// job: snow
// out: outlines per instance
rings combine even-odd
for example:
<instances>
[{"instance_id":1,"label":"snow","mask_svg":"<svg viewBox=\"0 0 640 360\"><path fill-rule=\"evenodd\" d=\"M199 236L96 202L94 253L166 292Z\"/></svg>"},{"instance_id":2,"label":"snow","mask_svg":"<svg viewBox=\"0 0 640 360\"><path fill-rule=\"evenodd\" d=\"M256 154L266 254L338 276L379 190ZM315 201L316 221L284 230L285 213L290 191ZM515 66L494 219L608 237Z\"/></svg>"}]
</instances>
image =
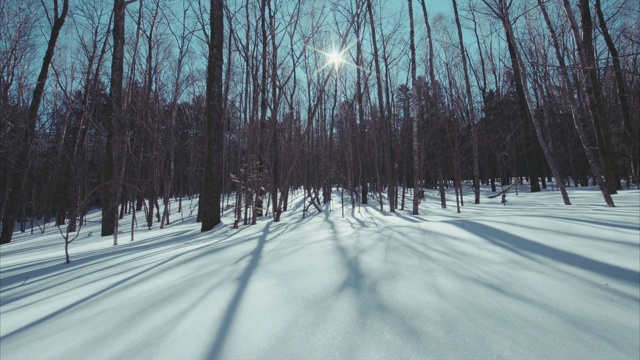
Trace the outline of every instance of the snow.
<instances>
[{"instance_id":1,"label":"snow","mask_svg":"<svg viewBox=\"0 0 640 360\"><path fill-rule=\"evenodd\" d=\"M232 229L232 214L226 214L222 225L202 234L194 218L173 214L173 223L165 229L137 229L134 242L129 242L130 221L122 221L119 246L113 246L111 237L87 236L89 231L99 235L99 212L92 212L78 239L70 247L72 263L64 264L64 241L54 226L43 234L15 234L13 243L0 247L0 359L238 359L257 358L280 359L433 358L638 359L640 355L640 190L625 190L614 196L617 207L607 209L597 189L568 188L573 205L565 207L558 191L508 193L506 207L484 187L481 205L474 205L470 192L460 215L456 213L452 189L447 209L441 209L435 191L429 191L421 206L421 216L410 216L410 211L380 212L376 200L352 210L349 200L342 219L338 192L333 197L332 211L301 213L301 199L296 197L292 211L284 213L280 224L263 217L256 225Z\"/></svg>"}]
</instances>

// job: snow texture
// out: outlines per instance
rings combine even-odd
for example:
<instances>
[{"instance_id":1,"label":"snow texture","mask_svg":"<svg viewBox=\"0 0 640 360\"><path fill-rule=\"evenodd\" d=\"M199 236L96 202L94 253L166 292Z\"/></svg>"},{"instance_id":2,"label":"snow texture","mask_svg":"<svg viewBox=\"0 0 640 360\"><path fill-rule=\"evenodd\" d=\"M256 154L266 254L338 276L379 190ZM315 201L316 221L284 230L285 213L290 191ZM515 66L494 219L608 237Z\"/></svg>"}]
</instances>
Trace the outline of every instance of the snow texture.
<instances>
[{"instance_id":1,"label":"snow texture","mask_svg":"<svg viewBox=\"0 0 640 360\"><path fill-rule=\"evenodd\" d=\"M194 216L189 217L189 200L185 200L185 213L172 215L173 223L164 230L139 228L130 242L130 216L120 224L120 245L112 246L112 238L99 237L100 215L96 210L70 248L72 263L64 264L64 241L52 224L43 235L15 234L13 243L0 247L0 359L27 359L414 359L480 358L527 359L640 359L640 191L627 189L614 196L617 207L607 209L597 189L568 188L573 205L564 206L559 192L548 190L531 195L526 187L508 194L506 207L484 187L481 205L474 205L469 192L461 214L456 214L453 190L449 190L449 208L441 209L435 191L429 190L420 207L421 216L411 216L409 210L381 213L376 200L353 210L345 198L345 215L342 219L339 193L334 193L333 202L320 213L314 210L302 217L302 198L297 196L279 224L267 216L254 225L232 230L233 214L226 213L221 226L202 234Z\"/></svg>"}]
</instances>

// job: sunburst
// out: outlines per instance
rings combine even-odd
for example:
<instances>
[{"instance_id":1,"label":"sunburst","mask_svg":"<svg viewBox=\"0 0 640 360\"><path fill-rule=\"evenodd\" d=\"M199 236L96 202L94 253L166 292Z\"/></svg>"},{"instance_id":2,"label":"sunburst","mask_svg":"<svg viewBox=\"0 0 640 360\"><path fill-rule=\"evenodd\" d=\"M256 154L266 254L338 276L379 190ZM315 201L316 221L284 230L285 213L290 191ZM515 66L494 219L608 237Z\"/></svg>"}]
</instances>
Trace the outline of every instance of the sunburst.
<instances>
[{"instance_id":1,"label":"sunburst","mask_svg":"<svg viewBox=\"0 0 640 360\"><path fill-rule=\"evenodd\" d=\"M336 50L332 50L331 52L325 54L328 66L333 65L337 70L342 63L346 63L346 61L343 55L343 52L340 52Z\"/></svg>"},{"instance_id":2,"label":"sunburst","mask_svg":"<svg viewBox=\"0 0 640 360\"><path fill-rule=\"evenodd\" d=\"M352 66L364 70L364 69L349 61L345 57L345 55L351 46L348 46L341 50L335 47L335 43L332 43L330 51L325 51L311 47L311 49L325 56L325 64L316 71L319 72L328 67L332 68L337 74L340 68L344 66Z\"/></svg>"}]
</instances>

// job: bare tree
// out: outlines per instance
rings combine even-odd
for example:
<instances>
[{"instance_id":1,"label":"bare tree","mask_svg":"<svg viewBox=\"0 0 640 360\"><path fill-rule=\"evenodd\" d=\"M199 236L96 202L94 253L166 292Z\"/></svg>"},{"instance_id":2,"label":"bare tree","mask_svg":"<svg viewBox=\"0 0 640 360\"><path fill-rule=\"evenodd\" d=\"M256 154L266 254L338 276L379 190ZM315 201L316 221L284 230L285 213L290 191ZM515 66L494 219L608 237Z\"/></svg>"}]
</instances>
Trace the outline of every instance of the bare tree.
<instances>
[{"instance_id":1,"label":"bare tree","mask_svg":"<svg viewBox=\"0 0 640 360\"><path fill-rule=\"evenodd\" d=\"M637 170L639 166L640 136L637 130L635 132L633 125L631 104L629 91L625 81L618 50L611 35L602 9L601 0L596 0L595 4L595 8L600 28L611 57L618 93L618 98L623 121L623 127L626 135L631 137L629 146L627 148L631 164L631 169L638 187L640 187L640 183L638 177Z\"/></svg>"},{"instance_id":2,"label":"bare tree","mask_svg":"<svg viewBox=\"0 0 640 360\"><path fill-rule=\"evenodd\" d=\"M420 177L419 172L420 169L419 164L418 129L418 123L419 105L416 78L416 55L414 35L414 24L412 0L408 0L410 27L410 40L411 62L411 70L412 96L413 100L412 109L412 132L413 154L413 169L414 173L413 180L413 188L414 192L412 214L417 216L419 213L419 195L420 191L419 186L419 181Z\"/></svg>"},{"instance_id":3,"label":"bare tree","mask_svg":"<svg viewBox=\"0 0 640 360\"><path fill-rule=\"evenodd\" d=\"M176 144L175 140L176 122L178 107L178 102L184 90L185 84L185 78L183 73L188 52L193 36L193 32L188 26L188 20L187 15L191 5L186 3L183 8L182 16L180 20L181 28L176 31L171 25L171 21L168 21L169 25L169 30L174 38L178 50L175 69L175 73L169 106L169 124L167 134L167 143L169 151L166 168L163 173L164 191L163 197L164 207L161 225L162 229L165 224L169 224L169 208L171 192L175 181Z\"/></svg>"},{"instance_id":4,"label":"bare tree","mask_svg":"<svg viewBox=\"0 0 640 360\"><path fill-rule=\"evenodd\" d=\"M47 48L43 60L41 68L33 93L31 103L28 110L27 123L21 135L20 149L19 152L21 161L14 163L8 197L2 220L3 227L0 237L0 244L7 243L11 241L19 207L25 194L25 186L30 164L31 152L40 105L43 97L44 89L46 83L51 62L53 58L56 45L61 29L65 22L69 6L69 0L63 0L62 8L59 7L59 0L53 0L53 18L49 19L51 24L51 30Z\"/></svg>"},{"instance_id":5,"label":"bare tree","mask_svg":"<svg viewBox=\"0 0 640 360\"><path fill-rule=\"evenodd\" d=\"M501 21L505 30L508 47L511 55L511 61L516 81L516 88L520 93L520 97L524 99L528 113L529 120L533 123L538 140L560 190L565 205L571 205L570 201L564 185L564 180L559 171L557 164L557 159L554 148L548 142L544 135L542 126L535 112L529 91L528 79L525 67L515 37L509 13L512 1L502 0L498 0L494 7L486 0L482 0Z\"/></svg>"},{"instance_id":6,"label":"bare tree","mask_svg":"<svg viewBox=\"0 0 640 360\"><path fill-rule=\"evenodd\" d=\"M28 80L26 68L30 66L34 59L34 31L38 16L36 6L20 6L20 1L13 0L0 3L0 169L0 221L4 219L4 215L12 182L13 170L16 161L20 161L20 152L23 131L27 125L24 119L28 110L28 105L24 98Z\"/></svg>"},{"instance_id":7,"label":"bare tree","mask_svg":"<svg viewBox=\"0 0 640 360\"><path fill-rule=\"evenodd\" d=\"M538 0L538 4L543 16L551 37L557 59L559 64L563 82L565 95L570 106L571 114L575 127L577 131L589 163L591 170L602 193L606 203L609 207L613 207L614 203L612 199L605 181L595 150L592 145L587 133L587 127L581 117L579 107L576 100L573 95L572 84L565 60L561 53L561 46L556 32L552 24L546 8L545 4L542 0ZM574 85L580 89L579 83Z\"/></svg>"},{"instance_id":8,"label":"bare tree","mask_svg":"<svg viewBox=\"0 0 640 360\"><path fill-rule=\"evenodd\" d=\"M598 151L602 165L603 173L606 180L606 184L610 194L616 194L618 188L621 188L614 166L611 151L611 146L608 130L603 122L602 105L602 95L597 73L593 40L593 24L591 18L589 0L580 0L581 18L581 27L578 27L572 8L568 0L562 1L566 16L570 25L580 61L580 69L584 77L584 81L586 89L586 98L589 105L589 112L594 126Z\"/></svg>"},{"instance_id":9,"label":"bare tree","mask_svg":"<svg viewBox=\"0 0 640 360\"><path fill-rule=\"evenodd\" d=\"M384 148L384 155L386 172L388 184L387 193L389 201L389 212L395 212L393 198L395 185L393 181L393 177L390 134L389 123L385 106L382 74L379 61L380 57L374 17L371 4L371 0L367 0L367 10L371 27L371 32L373 51L376 79L377 93L378 109L382 134L382 141ZM381 204L383 199L380 198Z\"/></svg>"},{"instance_id":10,"label":"bare tree","mask_svg":"<svg viewBox=\"0 0 640 360\"><path fill-rule=\"evenodd\" d=\"M210 0L210 17L209 21L211 27L208 46L209 52L207 66L206 111L206 136L205 144L206 154L204 184L200 200L200 210L202 221L201 231L208 231L221 222L221 211L222 157L224 133L223 113L222 112L224 101L222 94L222 82L224 38L224 0Z\"/></svg>"},{"instance_id":11,"label":"bare tree","mask_svg":"<svg viewBox=\"0 0 640 360\"><path fill-rule=\"evenodd\" d=\"M456 26L457 26L459 43L463 67L467 100L467 114L472 134L473 162L474 189L475 197L475 204L480 204L480 174L479 165L478 138L475 113L469 77L469 72L467 64L467 57L465 47L463 40L463 35L458 13L457 3L456 0L452 0Z\"/></svg>"},{"instance_id":12,"label":"bare tree","mask_svg":"<svg viewBox=\"0 0 640 360\"><path fill-rule=\"evenodd\" d=\"M434 61L435 56L434 53L434 47L431 27L427 10L425 0L419 0L422 9L425 25L427 32L427 37L429 48L428 56L429 72L429 80L431 83L431 87L433 90L433 98L436 98L439 91L439 86L436 79ZM438 179L441 204L441 208L446 208L445 183L445 179L443 174L441 156L438 156ZM432 107L430 112L432 115L436 113Z\"/></svg>"}]
</instances>

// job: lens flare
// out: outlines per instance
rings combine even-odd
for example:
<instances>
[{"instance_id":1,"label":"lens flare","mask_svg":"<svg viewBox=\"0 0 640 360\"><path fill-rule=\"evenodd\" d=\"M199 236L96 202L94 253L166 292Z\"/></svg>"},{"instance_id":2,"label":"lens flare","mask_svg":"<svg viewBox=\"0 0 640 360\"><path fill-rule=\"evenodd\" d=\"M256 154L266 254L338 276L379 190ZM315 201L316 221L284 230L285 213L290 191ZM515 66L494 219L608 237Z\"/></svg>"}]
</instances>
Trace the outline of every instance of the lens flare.
<instances>
[{"instance_id":1,"label":"lens flare","mask_svg":"<svg viewBox=\"0 0 640 360\"><path fill-rule=\"evenodd\" d=\"M327 59L327 64L332 65L337 68L341 64L345 62L346 62L341 52L339 52L335 50L334 50L330 52L325 54L325 55Z\"/></svg>"}]
</instances>

